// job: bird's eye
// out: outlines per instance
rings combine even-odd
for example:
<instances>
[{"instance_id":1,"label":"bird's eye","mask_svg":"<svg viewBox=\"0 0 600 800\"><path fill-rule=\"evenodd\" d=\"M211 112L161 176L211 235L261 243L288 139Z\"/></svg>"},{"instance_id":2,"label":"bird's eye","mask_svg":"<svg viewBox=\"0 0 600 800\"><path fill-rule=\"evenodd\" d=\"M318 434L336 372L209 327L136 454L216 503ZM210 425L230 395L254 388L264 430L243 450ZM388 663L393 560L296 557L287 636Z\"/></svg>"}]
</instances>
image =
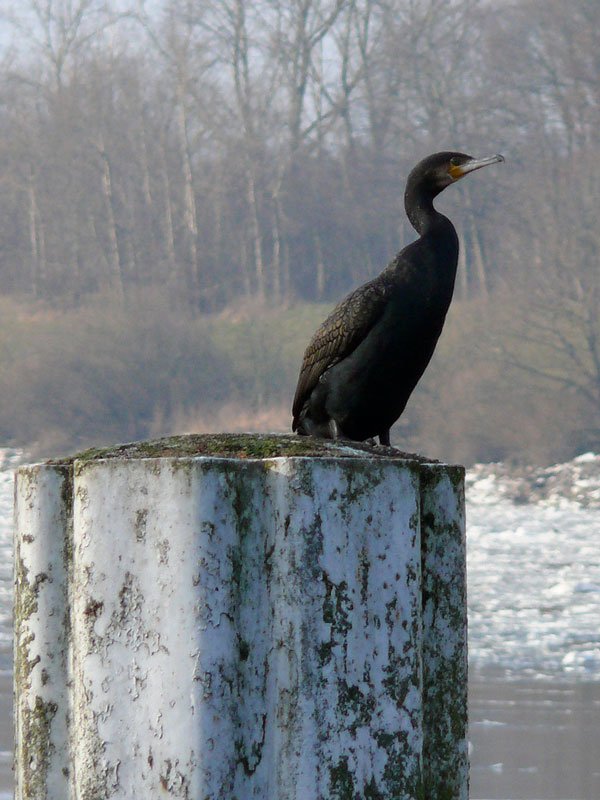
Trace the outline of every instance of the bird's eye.
<instances>
[{"instance_id":1,"label":"bird's eye","mask_svg":"<svg viewBox=\"0 0 600 800\"><path fill-rule=\"evenodd\" d=\"M450 164L453 166L459 166L461 162L461 159L458 157L452 157L450 160Z\"/></svg>"}]
</instances>

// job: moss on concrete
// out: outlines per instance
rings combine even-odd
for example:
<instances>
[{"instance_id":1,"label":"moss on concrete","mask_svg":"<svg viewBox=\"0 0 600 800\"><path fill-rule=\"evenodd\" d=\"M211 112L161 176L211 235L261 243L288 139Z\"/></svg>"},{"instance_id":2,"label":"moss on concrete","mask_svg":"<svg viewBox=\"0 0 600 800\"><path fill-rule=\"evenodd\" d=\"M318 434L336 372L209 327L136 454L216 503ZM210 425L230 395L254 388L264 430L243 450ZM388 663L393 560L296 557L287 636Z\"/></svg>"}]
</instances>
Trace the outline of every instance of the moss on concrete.
<instances>
[{"instance_id":1,"label":"moss on concrete","mask_svg":"<svg viewBox=\"0 0 600 800\"><path fill-rule=\"evenodd\" d=\"M50 734L52 721L58 709L56 702L44 702L41 697L36 696L33 709L23 705L21 712L27 735L21 745L22 751L20 760L23 768L21 788L22 796L28 798L47 797L47 774L53 747Z\"/></svg>"},{"instance_id":2,"label":"moss on concrete","mask_svg":"<svg viewBox=\"0 0 600 800\"><path fill-rule=\"evenodd\" d=\"M354 776L349 768L347 755L339 759L338 763L330 768L330 779L329 784L331 800L355 800L358 796L355 790L354 780Z\"/></svg>"},{"instance_id":3,"label":"moss on concrete","mask_svg":"<svg viewBox=\"0 0 600 800\"><path fill-rule=\"evenodd\" d=\"M23 692L28 690L31 685L31 673L33 669L40 661L40 656L30 657L30 646L35 638L33 633L25 634L24 632L32 615L38 612L39 587L48 579L47 573L38 573L32 581L28 578L28 571L23 562L19 550L17 550L15 562L15 580L16 586L14 612L14 625L16 636L16 644L14 657L15 685Z\"/></svg>"},{"instance_id":4,"label":"moss on concrete","mask_svg":"<svg viewBox=\"0 0 600 800\"><path fill-rule=\"evenodd\" d=\"M21 769L21 786L24 797L45 797L46 778L52 746L50 739L51 722L57 711L56 703L46 702L39 696L35 696L33 707L19 699L31 690L31 673L40 661L39 655L31 658L30 647L35 639L34 633L24 633L31 616L38 612L39 587L49 578L45 573L38 573L31 582L20 554L17 550L15 572L16 584L14 617L15 621L16 643L14 658L14 677L22 729L27 731L27 735L18 744Z\"/></svg>"},{"instance_id":5,"label":"moss on concrete","mask_svg":"<svg viewBox=\"0 0 600 800\"><path fill-rule=\"evenodd\" d=\"M453 800L464 797L465 777L468 772L468 758L466 750L467 706L467 670L465 646L466 634L464 568L464 530L458 509L464 508L464 470L460 467L438 469L425 467L421 472L423 586L422 593L424 632L424 652L423 701L425 710L423 756L425 794L443 800ZM455 497L456 511L446 506L445 499L449 496Z\"/></svg>"},{"instance_id":6,"label":"moss on concrete","mask_svg":"<svg viewBox=\"0 0 600 800\"><path fill-rule=\"evenodd\" d=\"M268 459L278 457L356 457L361 454L375 459L392 458L427 463L432 461L419 455L404 452L392 447L374 446L360 442L338 442L286 434L221 433L217 434L192 434L167 437L154 440L121 444L103 448L91 448L66 458L50 460L48 464L66 464L75 461L86 462L104 459L130 459L172 457L189 457L206 456L247 459Z\"/></svg>"}]
</instances>

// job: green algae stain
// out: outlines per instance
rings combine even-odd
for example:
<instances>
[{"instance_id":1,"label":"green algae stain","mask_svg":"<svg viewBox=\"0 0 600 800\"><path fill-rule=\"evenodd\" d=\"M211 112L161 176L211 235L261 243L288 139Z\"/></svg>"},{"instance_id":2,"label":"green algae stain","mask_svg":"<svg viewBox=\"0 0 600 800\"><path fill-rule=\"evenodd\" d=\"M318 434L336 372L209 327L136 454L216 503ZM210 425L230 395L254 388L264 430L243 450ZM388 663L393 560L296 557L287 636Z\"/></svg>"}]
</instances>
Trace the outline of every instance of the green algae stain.
<instances>
[{"instance_id":1,"label":"green algae stain","mask_svg":"<svg viewBox=\"0 0 600 800\"><path fill-rule=\"evenodd\" d=\"M250 532L256 513L255 505L257 492L256 490L262 488L253 480L253 476L248 474L244 468L241 472L237 470L228 470L224 473L229 501L235 515L236 527L242 539L246 537Z\"/></svg>"},{"instance_id":2,"label":"green algae stain","mask_svg":"<svg viewBox=\"0 0 600 800\"><path fill-rule=\"evenodd\" d=\"M19 762L22 768L20 789L22 797L31 798L45 798L47 794L47 776L50 758L54 751L54 746L51 741L51 732L52 722L58 710L56 702L44 702L40 697L36 695L33 710L25 704L21 704L19 709L23 728L28 733L19 743Z\"/></svg>"},{"instance_id":3,"label":"green algae stain","mask_svg":"<svg viewBox=\"0 0 600 800\"><path fill-rule=\"evenodd\" d=\"M424 670L423 678L424 730L423 754L425 795L443 800L454 800L465 795L468 770L466 747L467 706L466 687L466 619L464 530L461 517L464 513L464 471L457 467L442 469L424 469L421 487L423 514L423 539L422 554L423 574Z\"/></svg>"},{"instance_id":4,"label":"green algae stain","mask_svg":"<svg viewBox=\"0 0 600 800\"><path fill-rule=\"evenodd\" d=\"M322 668L329 664L333 656L333 650L334 644L330 641L324 642L319 645L317 650L317 654L320 666Z\"/></svg>"},{"instance_id":5,"label":"green algae stain","mask_svg":"<svg viewBox=\"0 0 600 800\"><path fill-rule=\"evenodd\" d=\"M338 708L346 721L346 729L355 737L359 728L370 728L373 716L376 711L376 703L374 694L368 692L364 693L357 685L349 684L342 678L338 678Z\"/></svg>"},{"instance_id":6,"label":"green algae stain","mask_svg":"<svg viewBox=\"0 0 600 800\"><path fill-rule=\"evenodd\" d=\"M36 636L32 633L26 633L28 620L38 611L39 587L49 579L46 573L38 573L32 582L28 578L28 571L25 566L18 550L17 551L15 565L15 580L16 586L14 612L14 622L16 646L14 659L15 679L15 686L18 694L26 693L31 686L31 672L40 661L39 655L34 658L30 658L30 646Z\"/></svg>"},{"instance_id":7,"label":"green algae stain","mask_svg":"<svg viewBox=\"0 0 600 800\"><path fill-rule=\"evenodd\" d=\"M314 456L330 454L325 444L318 440L290 435L260 434L194 434L166 437L155 440L128 443L102 448L90 448L70 458L83 462L105 459L114 459L211 456L216 457L229 457L245 459L268 459L281 456Z\"/></svg>"},{"instance_id":8,"label":"green algae stain","mask_svg":"<svg viewBox=\"0 0 600 800\"><path fill-rule=\"evenodd\" d=\"M370 781L365 785L363 795L366 800L389 800L380 790L373 776Z\"/></svg>"},{"instance_id":9,"label":"green algae stain","mask_svg":"<svg viewBox=\"0 0 600 800\"><path fill-rule=\"evenodd\" d=\"M15 627L19 627L29 619L38 609L38 594L36 590L39 586L39 582L30 583L28 579L28 570L18 552L17 554L15 568L16 596L14 613L15 617Z\"/></svg>"},{"instance_id":10,"label":"green algae stain","mask_svg":"<svg viewBox=\"0 0 600 800\"><path fill-rule=\"evenodd\" d=\"M417 454L405 453L396 449L375 447L359 442L336 442L291 434L218 433L214 434L191 434L165 437L154 440L124 443L106 447L89 448L70 457L50 460L49 464L70 464L75 460L86 463L92 461L110 459L141 459L171 457L179 458L205 456L264 460L279 457L329 457L369 459L373 463L383 460L399 460L405 462L423 463L431 461ZM350 486L348 490L362 492L364 488Z\"/></svg>"},{"instance_id":11,"label":"green algae stain","mask_svg":"<svg viewBox=\"0 0 600 800\"><path fill-rule=\"evenodd\" d=\"M369 584L370 560L369 560L366 547L362 547L359 556L359 574L360 588L361 604L366 605L368 598Z\"/></svg>"},{"instance_id":12,"label":"green algae stain","mask_svg":"<svg viewBox=\"0 0 600 800\"><path fill-rule=\"evenodd\" d=\"M360 797L356 792L355 787L354 778L349 768L347 756L342 756L337 763L329 768L330 777L329 782L329 796L330 800L356 800Z\"/></svg>"},{"instance_id":13,"label":"green algae stain","mask_svg":"<svg viewBox=\"0 0 600 800\"><path fill-rule=\"evenodd\" d=\"M327 572L322 571L322 579L325 586L325 596L323 602L323 621L333 626L331 631L332 641L337 637L343 638L351 628L350 613L353 609L353 604L348 595L348 586L346 582L342 580L338 585L330 580Z\"/></svg>"}]
</instances>

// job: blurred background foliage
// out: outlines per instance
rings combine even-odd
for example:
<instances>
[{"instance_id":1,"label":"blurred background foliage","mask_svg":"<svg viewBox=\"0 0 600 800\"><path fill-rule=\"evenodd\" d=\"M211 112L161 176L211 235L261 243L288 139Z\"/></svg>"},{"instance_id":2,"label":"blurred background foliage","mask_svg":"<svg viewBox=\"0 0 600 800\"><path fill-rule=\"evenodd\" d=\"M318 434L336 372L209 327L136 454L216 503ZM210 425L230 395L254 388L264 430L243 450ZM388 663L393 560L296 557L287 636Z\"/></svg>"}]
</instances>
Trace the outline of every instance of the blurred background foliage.
<instances>
[{"instance_id":1,"label":"blurred background foliage","mask_svg":"<svg viewBox=\"0 0 600 800\"><path fill-rule=\"evenodd\" d=\"M434 360L392 435L399 446L458 461L506 459L548 462L600 446L600 159L600 5L594 0L515 0L503 3L481 0L126 0L25 0L0 2L0 440L50 454L89 444L188 430L241 429L286 430L301 353L315 327L349 288L375 275L414 234L403 214L403 181L416 160L438 149L459 149L479 156L502 151L507 164L469 179L440 198L438 206L454 220L462 243L456 298Z\"/></svg>"}]
</instances>

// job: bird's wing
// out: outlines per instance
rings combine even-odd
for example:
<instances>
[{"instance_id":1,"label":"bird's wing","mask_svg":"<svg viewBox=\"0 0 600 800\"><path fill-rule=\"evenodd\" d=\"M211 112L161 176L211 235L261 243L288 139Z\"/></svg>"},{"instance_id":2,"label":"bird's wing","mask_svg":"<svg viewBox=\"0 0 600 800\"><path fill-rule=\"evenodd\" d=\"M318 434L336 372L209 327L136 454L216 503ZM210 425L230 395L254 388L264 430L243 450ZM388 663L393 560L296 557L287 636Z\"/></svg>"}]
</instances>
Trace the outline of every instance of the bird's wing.
<instances>
[{"instance_id":1,"label":"bird's wing","mask_svg":"<svg viewBox=\"0 0 600 800\"><path fill-rule=\"evenodd\" d=\"M340 302L316 331L305 352L301 368L293 404L293 430L295 430L303 407L311 392L325 371L351 354L361 342L383 313L390 288L388 282L381 281L380 277L361 286Z\"/></svg>"}]
</instances>

